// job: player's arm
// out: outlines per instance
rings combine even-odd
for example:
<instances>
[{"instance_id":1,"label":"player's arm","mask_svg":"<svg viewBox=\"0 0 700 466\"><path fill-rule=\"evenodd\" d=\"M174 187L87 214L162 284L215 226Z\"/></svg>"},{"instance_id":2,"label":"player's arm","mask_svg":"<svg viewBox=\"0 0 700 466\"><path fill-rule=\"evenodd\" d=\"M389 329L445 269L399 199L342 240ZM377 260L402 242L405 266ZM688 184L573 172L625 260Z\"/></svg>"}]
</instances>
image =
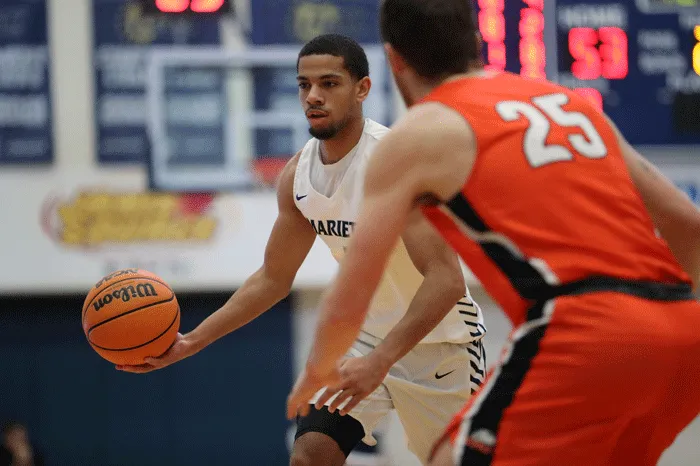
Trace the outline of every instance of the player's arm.
<instances>
[{"instance_id":1,"label":"player's arm","mask_svg":"<svg viewBox=\"0 0 700 466\"><path fill-rule=\"evenodd\" d=\"M277 195L278 205L278 215L267 243L263 265L253 274L242 285L223 306L212 314L191 331L183 336L179 334L175 342L166 353L159 357L147 359L145 364L136 366L117 366L118 369L128 372L144 373L165 367L194 354L213 342L253 320L282 299L289 293L297 272L312 246L316 236L313 229L296 207L293 201L293 181L298 158L298 153L286 166L281 174Z\"/></svg>"},{"instance_id":2,"label":"player's arm","mask_svg":"<svg viewBox=\"0 0 700 466\"><path fill-rule=\"evenodd\" d=\"M298 271L313 245L316 235L312 227L296 206L293 199L293 182L298 159L298 153L285 167L281 174L277 193L278 215L267 243L262 266L250 276L222 307L207 318L197 327L185 336L197 352L216 340L246 324L266 311L288 295Z\"/></svg>"},{"instance_id":3,"label":"player's arm","mask_svg":"<svg viewBox=\"0 0 700 466\"><path fill-rule=\"evenodd\" d=\"M379 143L367 169L363 205L347 251L336 278L323 299L315 340L308 362L307 371L332 371L336 361L344 355L356 337L366 316L369 304L377 288L393 248L408 224L409 216L419 198L427 194L443 201L449 200L460 190L471 169L475 154L474 134L460 115L441 105L431 103L413 107Z\"/></svg>"},{"instance_id":4,"label":"player's arm","mask_svg":"<svg viewBox=\"0 0 700 466\"><path fill-rule=\"evenodd\" d=\"M349 358L341 363L339 383L326 390L318 399L315 405L317 409L321 408L332 395L338 394L328 408L331 413L344 403L347 398L353 398L341 409L341 414L348 413L380 385L393 365L426 336L444 317L466 293L466 287L458 257L421 214L418 210L414 209L409 216L407 228L402 235L403 242L415 267L423 276L423 281L413 298L406 313L373 351L363 358Z\"/></svg>"},{"instance_id":5,"label":"player's arm","mask_svg":"<svg viewBox=\"0 0 700 466\"><path fill-rule=\"evenodd\" d=\"M401 237L414 265L423 276L423 280L404 316L372 352L377 361L387 370L425 337L445 316L466 293L466 287L460 263L456 254L422 215L418 210L414 208L408 219L408 225Z\"/></svg>"},{"instance_id":6,"label":"player's arm","mask_svg":"<svg viewBox=\"0 0 700 466\"><path fill-rule=\"evenodd\" d=\"M614 124L610 123L617 135L625 161L632 179L655 225L658 229L682 267L690 275L696 287L700 279L700 211L694 203L651 163L635 150L624 138Z\"/></svg>"}]
</instances>

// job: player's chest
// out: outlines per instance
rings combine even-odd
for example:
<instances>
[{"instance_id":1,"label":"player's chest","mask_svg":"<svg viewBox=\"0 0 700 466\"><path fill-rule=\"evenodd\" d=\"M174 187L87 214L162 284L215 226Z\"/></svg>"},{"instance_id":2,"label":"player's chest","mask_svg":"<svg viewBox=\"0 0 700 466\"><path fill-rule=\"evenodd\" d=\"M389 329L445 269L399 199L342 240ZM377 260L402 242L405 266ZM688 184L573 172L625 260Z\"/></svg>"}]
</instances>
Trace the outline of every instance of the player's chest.
<instances>
[{"instance_id":1,"label":"player's chest","mask_svg":"<svg viewBox=\"0 0 700 466\"><path fill-rule=\"evenodd\" d=\"M361 202L361 197L349 195L345 192L328 197L312 192L307 197L298 203L299 209L310 223L316 233L320 237L332 248L337 248L346 246L353 231L359 213Z\"/></svg>"}]
</instances>

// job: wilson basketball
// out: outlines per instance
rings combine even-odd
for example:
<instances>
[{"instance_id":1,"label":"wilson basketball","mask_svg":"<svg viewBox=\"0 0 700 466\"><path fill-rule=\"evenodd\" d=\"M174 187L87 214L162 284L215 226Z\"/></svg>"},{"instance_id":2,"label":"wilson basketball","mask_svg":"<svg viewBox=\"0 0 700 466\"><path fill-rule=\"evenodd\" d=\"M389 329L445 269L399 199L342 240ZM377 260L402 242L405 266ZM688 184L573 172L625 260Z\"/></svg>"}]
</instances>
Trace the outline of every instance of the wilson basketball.
<instances>
[{"instance_id":1,"label":"wilson basketball","mask_svg":"<svg viewBox=\"0 0 700 466\"><path fill-rule=\"evenodd\" d=\"M180 324L180 310L175 294L165 281L156 275L140 269L124 269L112 273L102 278L90 291L85 300L82 311L82 326L88 341L94 350L105 359L115 364L132 365L143 364L146 357L156 357L161 355L174 343Z\"/></svg>"}]
</instances>

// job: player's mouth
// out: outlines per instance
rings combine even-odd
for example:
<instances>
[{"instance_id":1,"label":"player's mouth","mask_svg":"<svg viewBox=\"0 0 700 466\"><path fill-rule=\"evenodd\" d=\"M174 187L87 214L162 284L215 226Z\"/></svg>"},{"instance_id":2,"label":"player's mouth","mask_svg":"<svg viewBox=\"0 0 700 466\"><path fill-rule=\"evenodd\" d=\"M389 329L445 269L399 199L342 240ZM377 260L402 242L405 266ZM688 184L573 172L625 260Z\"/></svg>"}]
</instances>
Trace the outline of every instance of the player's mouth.
<instances>
[{"instance_id":1,"label":"player's mouth","mask_svg":"<svg viewBox=\"0 0 700 466\"><path fill-rule=\"evenodd\" d=\"M318 110L310 110L306 112L307 119L312 120L310 121L319 120L325 118L326 118L330 115L328 113Z\"/></svg>"}]
</instances>

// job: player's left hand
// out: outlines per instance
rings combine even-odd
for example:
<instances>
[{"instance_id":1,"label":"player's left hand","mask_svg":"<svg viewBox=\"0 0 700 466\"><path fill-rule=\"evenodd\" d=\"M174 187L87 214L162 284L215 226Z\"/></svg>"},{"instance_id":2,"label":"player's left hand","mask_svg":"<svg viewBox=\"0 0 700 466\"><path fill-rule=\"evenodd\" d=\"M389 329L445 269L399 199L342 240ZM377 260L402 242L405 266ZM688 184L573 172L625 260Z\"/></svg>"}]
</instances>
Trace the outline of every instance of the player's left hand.
<instances>
[{"instance_id":1,"label":"player's left hand","mask_svg":"<svg viewBox=\"0 0 700 466\"><path fill-rule=\"evenodd\" d=\"M294 419L297 415L304 416L308 415L310 408L309 402L316 393L324 387L333 386L339 382L340 378L339 372L337 366L325 371L320 371L314 366L308 365L298 378L292 391L288 397L287 406L287 418L290 420Z\"/></svg>"},{"instance_id":2,"label":"player's left hand","mask_svg":"<svg viewBox=\"0 0 700 466\"><path fill-rule=\"evenodd\" d=\"M330 399L337 394L327 409L332 413L351 397L347 404L340 410L340 414L344 415L351 411L354 407L375 390L383 381L390 368L386 367L374 358L371 353L367 356L346 358L340 366L340 381L336 386L328 387L316 402L315 406L318 410Z\"/></svg>"},{"instance_id":3,"label":"player's left hand","mask_svg":"<svg viewBox=\"0 0 700 466\"><path fill-rule=\"evenodd\" d=\"M121 371L135 373L147 373L159 369L161 369L192 355L196 352L193 345L189 341L187 337L178 333L174 342L168 350L162 355L158 357L154 357L146 358L144 364L138 365L116 365L115 368Z\"/></svg>"}]
</instances>

